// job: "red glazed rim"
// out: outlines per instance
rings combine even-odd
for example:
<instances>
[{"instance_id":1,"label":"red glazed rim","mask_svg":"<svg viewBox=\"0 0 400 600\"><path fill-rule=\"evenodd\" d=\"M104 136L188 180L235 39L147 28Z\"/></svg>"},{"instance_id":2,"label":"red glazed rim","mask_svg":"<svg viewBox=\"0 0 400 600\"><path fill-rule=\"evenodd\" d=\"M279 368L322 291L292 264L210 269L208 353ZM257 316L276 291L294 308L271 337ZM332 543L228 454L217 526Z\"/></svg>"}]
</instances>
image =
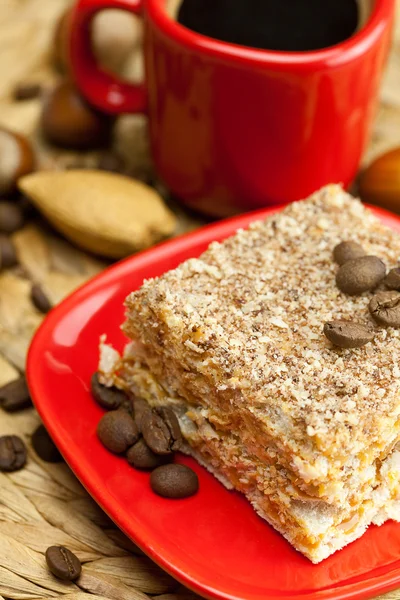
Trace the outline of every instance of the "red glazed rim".
<instances>
[{"instance_id":1,"label":"red glazed rim","mask_svg":"<svg viewBox=\"0 0 400 600\"><path fill-rule=\"evenodd\" d=\"M245 64L254 63L270 68L277 67L282 71L283 67L309 70L326 67L330 68L348 63L364 53L379 39L394 16L394 0L376 0L372 13L364 27L348 39L336 45L321 50L304 52L292 52L259 50L229 43L223 42L204 36L186 28L170 18L165 9L165 0L144 0L145 11L151 19L166 36L193 50L198 51L223 60L231 59Z\"/></svg>"}]
</instances>

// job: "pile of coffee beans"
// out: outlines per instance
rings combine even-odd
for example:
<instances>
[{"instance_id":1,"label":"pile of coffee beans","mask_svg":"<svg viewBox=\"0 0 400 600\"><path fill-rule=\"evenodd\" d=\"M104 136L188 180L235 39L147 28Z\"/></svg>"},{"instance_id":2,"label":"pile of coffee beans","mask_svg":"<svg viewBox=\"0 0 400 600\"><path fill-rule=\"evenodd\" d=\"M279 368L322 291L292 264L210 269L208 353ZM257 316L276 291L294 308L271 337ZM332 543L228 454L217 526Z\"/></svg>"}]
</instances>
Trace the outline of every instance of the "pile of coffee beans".
<instances>
[{"instance_id":1,"label":"pile of coffee beans","mask_svg":"<svg viewBox=\"0 0 400 600\"><path fill-rule=\"evenodd\" d=\"M382 260L376 256L368 255L360 245L353 241L343 241L333 249L333 258L339 266L336 276L336 284L343 293L350 295L358 295L373 290L382 284L387 290L378 291L369 302L369 311L371 316L378 325L400 328L400 268L393 268L386 275L386 267ZM323 330L325 335L332 344L342 348L358 348L373 340L375 333L372 326L344 320L326 322Z\"/></svg>"},{"instance_id":2,"label":"pile of coffee beans","mask_svg":"<svg viewBox=\"0 0 400 600\"><path fill-rule=\"evenodd\" d=\"M97 372L91 378L91 388L93 397L99 405L109 411L101 419L97 428L97 435L104 446L110 451L116 454L125 456L129 464L137 469L152 471L150 482L151 488L156 494L168 498L185 498L197 493L199 484L197 474L187 466L172 463L175 452L181 448L183 440L178 420L172 409L164 406L152 409L144 399L128 395L115 387L107 387L100 382Z\"/></svg>"}]
</instances>

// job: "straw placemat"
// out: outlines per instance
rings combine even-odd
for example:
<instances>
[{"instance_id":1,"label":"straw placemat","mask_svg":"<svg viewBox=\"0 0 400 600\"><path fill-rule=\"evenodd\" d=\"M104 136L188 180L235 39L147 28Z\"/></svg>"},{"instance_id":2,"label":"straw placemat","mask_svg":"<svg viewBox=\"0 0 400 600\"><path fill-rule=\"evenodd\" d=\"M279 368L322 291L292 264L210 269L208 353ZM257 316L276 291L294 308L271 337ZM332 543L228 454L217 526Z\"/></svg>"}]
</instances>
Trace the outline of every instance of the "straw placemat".
<instances>
[{"instance_id":1,"label":"straw placemat","mask_svg":"<svg viewBox=\"0 0 400 600\"><path fill-rule=\"evenodd\" d=\"M88 495L65 464L52 464L41 461L31 448L30 438L40 419L33 408L16 414L0 413L0 434L16 434L24 438L29 449L28 464L22 471L0 475L0 598L24 599L55 598L64 595L65 600L95 600L100 597L115 600L144 600L150 596L165 600L191 599L197 597L178 584L151 561L121 533ZM78 250L58 236L36 217L13 236L19 255L21 265L15 269L0 273L0 386L12 380L24 369L26 353L31 338L43 317L32 305L29 297L31 280L40 282L54 305L107 264ZM50 65L50 50L54 24L70 0L0 0L0 123L28 135L33 139L42 165L57 168L75 156L70 153L57 152L45 146L38 133L40 103L37 99L17 104L11 100L12 88L21 81L32 80L50 84L56 76ZM382 91L382 100L372 142L365 158L366 162L392 146L400 146L400 26L398 22L390 62ZM84 564L79 583L63 583L52 576L45 567L44 552L48 546L62 544L72 550ZM122 143L135 132L136 146L122 148L133 162L132 169L142 173L151 168L147 150L146 123L143 117L123 117L119 124ZM181 231L200 224L180 212ZM79 156L79 160L91 165L95 152ZM400 590L383 597L400 600Z\"/></svg>"}]
</instances>

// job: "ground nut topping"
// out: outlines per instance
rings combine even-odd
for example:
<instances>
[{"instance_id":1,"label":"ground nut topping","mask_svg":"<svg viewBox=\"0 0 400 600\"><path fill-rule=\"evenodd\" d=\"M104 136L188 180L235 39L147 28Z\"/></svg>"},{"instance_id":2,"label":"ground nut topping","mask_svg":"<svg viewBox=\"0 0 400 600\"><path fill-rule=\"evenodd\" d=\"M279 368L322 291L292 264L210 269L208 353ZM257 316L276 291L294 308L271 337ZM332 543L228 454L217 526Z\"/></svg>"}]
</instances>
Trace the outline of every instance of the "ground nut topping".
<instances>
[{"instance_id":1,"label":"ground nut topping","mask_svg":"<svg viewBox=\"0 0 400 600\"><path fill-rule=\"evenodd\" d=\"M226 385L226 390L241 391L234 397L267 422L276 411L300 444L308 445L307 426L322 438L318 442L321 448L361 442L363 428L378 432L388 414L398 407L400 384L392 374L400 360L399 331L377 329L374 341L363 348L335 350L321 332L321 323L335 319L350 319L356 314L359 322L372 325L368 311L369 295L351 297L341 292L334 283L338 267L332 260L332 249L344 239L352 239L363 247L368 255L379 256L389 268L397 264L400 254L400 237L376 220L371 212L336 186L330 186L307 201L290 205L287 209L264 222L253 223L247 231L241 231L221 244L214 242L199 259L190 260L156 280L148 280L141 289L130 296L127 302L128 312L133 309L143 323L153 322L153 328L128 323L127 332L145 344L152 344L155 334L161 340L167 354L169 344L185 343L187 367L212 380L215 386ZM355 403L349 410L349 399ZM357 423L357 434L352 431Z\"/></svg>"}]
</instances>

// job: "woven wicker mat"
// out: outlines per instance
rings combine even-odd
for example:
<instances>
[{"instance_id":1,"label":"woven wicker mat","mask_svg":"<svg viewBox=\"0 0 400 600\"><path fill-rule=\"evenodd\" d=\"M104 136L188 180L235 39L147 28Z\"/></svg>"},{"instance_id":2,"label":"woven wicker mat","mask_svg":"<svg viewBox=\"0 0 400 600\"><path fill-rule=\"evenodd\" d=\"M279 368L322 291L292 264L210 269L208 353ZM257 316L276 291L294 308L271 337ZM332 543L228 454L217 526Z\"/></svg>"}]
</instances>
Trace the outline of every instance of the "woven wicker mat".
<instances>
[{"instance_id":1,"label":"woven wicker mat","mask_svg":"<svg viewBox=\"0 0 400 600\"><path fill-rule=\"evenodd\" d=\"M17 414L0 413L0 434L18 434L25 439L29 448L29 462L24 470L10 474L0 474L0 597L17 599L52 598L65 595L66 600L95 600L100 597L118 600L144 600L150 595L163 600L175 600L196 597L162 571L121 533L88 495L65 464L43 463L30 448L30 436L40 421L33 408ZM32 306L29 298L30 280L40 281L53 303L57 303L79 285L105 267L105 263L78 250L59 237L37 218L13 236L20 257L21 267L0 274L0 386L15 378L18 370L24 370L26 352L30 340L42 317ZM55 151L45 146L37 133L40 103L37 99L15 104L11 99L11 91L18 82L30 80L51 84L56 76L50 65L50 47L55 21L71 0L0 0L0 123L30 136L38 152L41 166L57 168L77 157L71 153ZM366 162L386 149L400 144L400 25L398 21L393 50L382 91L382 101L372 142L365 158ZM119 150L130 160L132 173L144 175L152 170L147 148L146 123L143 117L121 117L117 126ZM54 579L45 568L43 553L52 544L65 544L84 562L83 573L77 584L67 584ZM197 226L201 223L189 217L177 208L180 218L180 232ZM77 156L82 163L91 165L96 156L95 152ZM400 599L399 591L386 594L385 598ZM135 147L129 146L134 137Z\"/></svg>"}]
</instances>

